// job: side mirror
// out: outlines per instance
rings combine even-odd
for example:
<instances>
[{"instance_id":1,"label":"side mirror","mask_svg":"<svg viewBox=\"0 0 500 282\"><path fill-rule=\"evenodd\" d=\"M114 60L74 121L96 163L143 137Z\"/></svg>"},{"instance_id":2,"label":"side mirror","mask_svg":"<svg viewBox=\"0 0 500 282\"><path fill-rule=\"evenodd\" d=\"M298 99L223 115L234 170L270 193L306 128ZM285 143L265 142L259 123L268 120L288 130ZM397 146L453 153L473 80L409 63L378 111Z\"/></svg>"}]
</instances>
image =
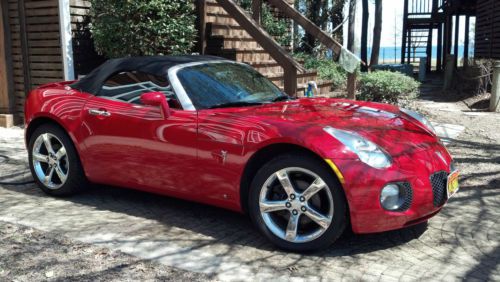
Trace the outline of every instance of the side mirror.
<instances>
[{"instance_id":1,"label":"side mirror","mask_svg":"<svg viewBox=\"0 0 500 282\"><path fill-rule=\"evenodd\" d=\"M145 105L155 106L159 106L162 110L162 112L165 118L168 118L170 115L170 109L166 98L162 92L147 92L149 93L145 93L140 96L141 103Z\"/></svg>"}]
</instances>

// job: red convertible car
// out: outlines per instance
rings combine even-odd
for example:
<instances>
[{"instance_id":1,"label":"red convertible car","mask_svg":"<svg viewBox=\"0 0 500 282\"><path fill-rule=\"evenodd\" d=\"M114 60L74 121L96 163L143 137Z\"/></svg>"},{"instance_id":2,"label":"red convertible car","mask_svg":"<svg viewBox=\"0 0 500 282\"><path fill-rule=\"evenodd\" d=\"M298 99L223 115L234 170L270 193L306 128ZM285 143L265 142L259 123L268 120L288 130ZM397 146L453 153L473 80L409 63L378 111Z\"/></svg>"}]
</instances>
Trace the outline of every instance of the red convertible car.
<instances>
[{"instance_id":1,"label":"red convertible car","mask_svg":"<svg viewBox=\"0 0 500 282\"><path fill-rule=\"evenodd\" d=\"M51 195L64 196L84 190L90 182L132 188L200 202L248 214L261 233L279 247L294 251L316 250L329 246L349 227L356 233L369 233L397 229L426 221L437 213L458 188L458 175L450 155L434 132L431 124L418 113L390 105L330 98L296 99L289 97L267 79L247 65L208 56L164 56L115 59L108 61L80 80L43 85L30 93L25 106L26 130L25 135L31 170L35 180L42 190Z\"/></svg>"}]
</instances>

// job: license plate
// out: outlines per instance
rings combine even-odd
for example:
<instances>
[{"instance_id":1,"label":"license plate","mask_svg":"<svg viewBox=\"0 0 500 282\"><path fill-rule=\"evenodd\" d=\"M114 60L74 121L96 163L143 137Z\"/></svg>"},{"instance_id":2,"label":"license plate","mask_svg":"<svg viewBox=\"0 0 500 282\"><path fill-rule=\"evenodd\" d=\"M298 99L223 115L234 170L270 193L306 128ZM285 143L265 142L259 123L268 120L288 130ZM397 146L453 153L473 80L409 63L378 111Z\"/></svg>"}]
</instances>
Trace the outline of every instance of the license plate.
<instances>
[{"instance_id":1,"label":"license plate","mask_svg":"<svg viewBox=\"0 0 500 282\"><path fill-rule=\"evenodd\" d=\"M448 198L449 198L455 194L459 189L459 180L458 182L459 176L459 171L455 171L448 176L447 185L447 192Z\"/></svg>"}]
</instances>

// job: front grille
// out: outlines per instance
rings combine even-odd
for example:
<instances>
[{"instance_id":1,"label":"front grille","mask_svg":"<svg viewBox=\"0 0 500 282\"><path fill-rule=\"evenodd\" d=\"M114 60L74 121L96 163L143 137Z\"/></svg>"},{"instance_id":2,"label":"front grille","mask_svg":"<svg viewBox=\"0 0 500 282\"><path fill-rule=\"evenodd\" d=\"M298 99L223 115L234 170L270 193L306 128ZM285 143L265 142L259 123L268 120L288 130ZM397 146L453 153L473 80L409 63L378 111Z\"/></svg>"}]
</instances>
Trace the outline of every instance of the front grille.
<instances>
[{"instance_id":1,"label":"front grille","mask_svg":"<svg viewBox=\"0 0 500 282\"><path fill-rule=\"evenodd\" d=\"M446 190L447 183L448 173L444 171L433 173L430 178L433 194L433 202L434 206L438 207L443 205L445 202L447 198L447 188Z\"/></svg>"}]
</instances>

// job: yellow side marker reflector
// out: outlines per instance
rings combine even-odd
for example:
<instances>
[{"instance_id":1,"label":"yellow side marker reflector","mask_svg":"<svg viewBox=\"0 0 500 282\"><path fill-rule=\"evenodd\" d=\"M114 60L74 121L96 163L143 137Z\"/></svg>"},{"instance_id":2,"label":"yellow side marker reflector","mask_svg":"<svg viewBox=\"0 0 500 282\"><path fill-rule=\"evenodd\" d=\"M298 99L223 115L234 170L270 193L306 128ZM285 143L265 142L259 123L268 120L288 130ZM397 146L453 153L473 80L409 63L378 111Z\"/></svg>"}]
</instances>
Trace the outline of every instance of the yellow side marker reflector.
<instances>
[{"instance_id":1,"label":"yellow side marker reflector","mask_svg":"<svg viewBox=\"0 0 500 282\"><path fill-rule=\"evenodd\" d=\"M329 159L325 159L325 160L333 170L337 176L342 185L343 184L345 183L345 180L342 174L336 165Z\"/></svg>"}]
</instances>

